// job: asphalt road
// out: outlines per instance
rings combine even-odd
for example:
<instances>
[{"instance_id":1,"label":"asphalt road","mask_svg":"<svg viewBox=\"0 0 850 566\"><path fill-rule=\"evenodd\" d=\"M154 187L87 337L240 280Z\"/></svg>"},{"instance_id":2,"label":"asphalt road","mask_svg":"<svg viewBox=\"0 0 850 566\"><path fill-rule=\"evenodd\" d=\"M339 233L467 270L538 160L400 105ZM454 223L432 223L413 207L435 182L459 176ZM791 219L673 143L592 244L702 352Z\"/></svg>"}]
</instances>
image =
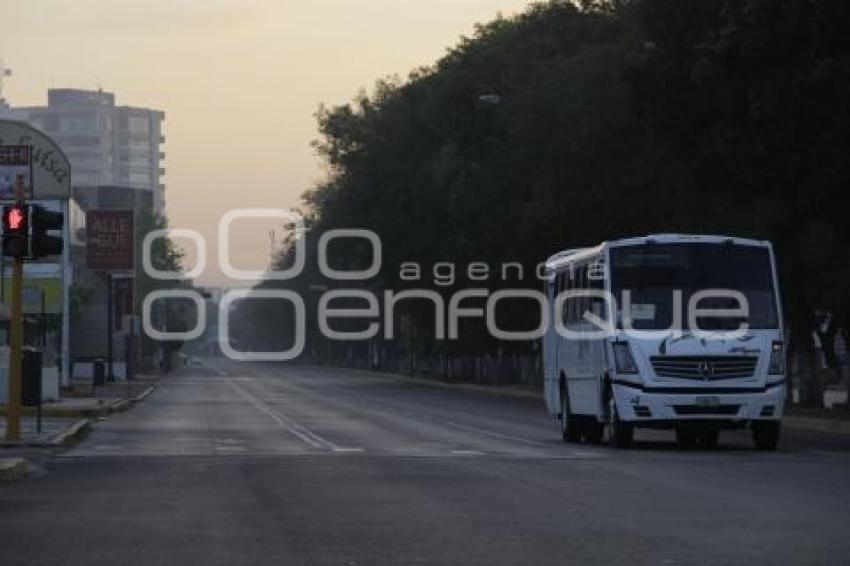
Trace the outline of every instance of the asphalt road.
<instances>
[{"instance_id":1,"label":"asphalt road","mask_svg":"<svg viewBox=\"0 0 850 566\"><path fill-rule=\"evenodd\" d=\"M656 564L847 564L850 553L850 442L847 438L787 431L779 453L753 452L745 432L726 433L717 451L677 451L669 433L638 433L638 444L631 450L563 443L540 401L405 382L362 372L243 364L211 360L208 367L184 370L163 380L156 392L136 408L99 423L84 442L44 463L44 471L21 483L0 485L0 565L307 564L350 565L463 564Z\"/></svg>"}]
</instances>

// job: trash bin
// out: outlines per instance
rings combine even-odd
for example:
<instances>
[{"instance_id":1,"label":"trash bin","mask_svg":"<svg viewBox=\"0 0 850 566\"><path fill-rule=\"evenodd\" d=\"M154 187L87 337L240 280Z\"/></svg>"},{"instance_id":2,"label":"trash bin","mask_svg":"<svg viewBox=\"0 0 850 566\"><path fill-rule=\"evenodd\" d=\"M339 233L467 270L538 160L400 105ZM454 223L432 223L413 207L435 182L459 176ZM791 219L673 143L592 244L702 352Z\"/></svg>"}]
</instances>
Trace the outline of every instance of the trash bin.
<instances>
[{"instance_id":1,"label":"trash bin","mask_svg":"<svg viewBox=\"0 0 850 566\"><path fill-rule=\"evenodd\" d=\"M93 385L97 386L101 386L105 384L106 370L106 366L105 362L101 359L94 359L93 362Z\"/></svg>"},{"instance_id":2,"label":"trash bin","mask_svg":"<svg viewBox=\"0 0 850 566\"><path fill-rule=\"evenodd\" d=\"M25 348L23 351L21 371L22 380L21 387L21 402L23 406L33 407L40 405L42 394L42 352L33 348Z\"/></svg>"}]
</instances>

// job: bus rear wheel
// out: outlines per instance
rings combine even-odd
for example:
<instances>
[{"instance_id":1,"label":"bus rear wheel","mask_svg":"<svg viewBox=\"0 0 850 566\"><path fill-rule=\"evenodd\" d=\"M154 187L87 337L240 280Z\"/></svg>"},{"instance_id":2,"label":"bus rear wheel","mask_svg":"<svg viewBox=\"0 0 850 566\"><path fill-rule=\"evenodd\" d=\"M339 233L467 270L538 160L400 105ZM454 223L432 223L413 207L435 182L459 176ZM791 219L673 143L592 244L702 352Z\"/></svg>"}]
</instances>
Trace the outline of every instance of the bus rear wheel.
<instances>
[{"instance_id":1,"label":"bus rear wheel","mask_svg":"<svg viewBox=\"0 0 850 566\"><path fill-rule=\"evenodd\" d=\"M598 444L604 441L605 423L590 422L585 425L584 435L586 442L593 444Z\"/></svg>"},{"instance_id":2,"label":"bus rear wheel","mask_svg":"<svg viewBox=\"0 0 850 566\"><path fill-rule=\"evenodd\" d=\"M581 432L578 421L570 414L569 399L565 384L562 384L560 393L561 407L561 413L560 424L562 439L566 442L578 443L581 439Z\"/></svg>"},{"instance_id":3,"label":"bus rear wheel","mask_svg":"<svg viewBox=\"0 0 850 566\"><path fill-rule=\"evenodd\" d=\"M678 426L675 430L677 444L680 449L694 449L697 443L697 435L695 431L686 427Z\"/></svg>"}]
</instances>

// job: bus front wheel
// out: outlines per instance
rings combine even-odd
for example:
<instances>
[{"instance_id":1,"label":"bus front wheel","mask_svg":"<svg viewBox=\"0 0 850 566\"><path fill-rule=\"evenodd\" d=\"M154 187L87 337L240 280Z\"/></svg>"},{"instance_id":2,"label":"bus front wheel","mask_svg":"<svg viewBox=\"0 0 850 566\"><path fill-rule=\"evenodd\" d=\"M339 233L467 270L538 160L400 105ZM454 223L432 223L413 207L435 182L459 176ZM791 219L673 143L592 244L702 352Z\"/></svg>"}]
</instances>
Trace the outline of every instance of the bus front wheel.
<instances>
[{"instance_id":1,"label":"bus front wheel","mask_svg":"<svg viewBox=\"0 0 850 566\"><path fill-rule=\"evenodd\" d=\"M609 400L608 423L609 442L613 447L622 448L630 446L633 440L634 434L634 426L627 422L620 420L615 400L612 394Z\"/></svg>"}]
</instances>

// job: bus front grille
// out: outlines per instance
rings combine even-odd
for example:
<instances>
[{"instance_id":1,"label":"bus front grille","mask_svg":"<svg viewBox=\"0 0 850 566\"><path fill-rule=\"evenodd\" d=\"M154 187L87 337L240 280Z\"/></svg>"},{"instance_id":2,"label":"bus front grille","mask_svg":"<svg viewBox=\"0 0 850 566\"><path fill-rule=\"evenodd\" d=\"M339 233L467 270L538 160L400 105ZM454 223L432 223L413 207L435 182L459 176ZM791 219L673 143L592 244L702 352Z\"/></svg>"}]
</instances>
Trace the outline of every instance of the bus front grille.
<instances>
[{"instance_id":1,"label":"bus front grille","mask_svg":"<svg viewBox=\"0 0 850 566\"><path fill-rule=\"evenodd\" d=\"M748 378L754 375L758 359L754 356L654 356L650 358L653 369L657 376L708 381L741 378Z\"/></svg>"},{"instance_id":2,"label":"bus front grille","mask_svg":"<svg viewBox=\"0 0 850 566\"><path fill-rule=\"evenodd\" d=\"M741 405L733 404L729 405L710 406L688 405L674 405L673 407L677 415L684 416L711 415L730 416L737 415Z\"/></svg>"}]
</instances>

